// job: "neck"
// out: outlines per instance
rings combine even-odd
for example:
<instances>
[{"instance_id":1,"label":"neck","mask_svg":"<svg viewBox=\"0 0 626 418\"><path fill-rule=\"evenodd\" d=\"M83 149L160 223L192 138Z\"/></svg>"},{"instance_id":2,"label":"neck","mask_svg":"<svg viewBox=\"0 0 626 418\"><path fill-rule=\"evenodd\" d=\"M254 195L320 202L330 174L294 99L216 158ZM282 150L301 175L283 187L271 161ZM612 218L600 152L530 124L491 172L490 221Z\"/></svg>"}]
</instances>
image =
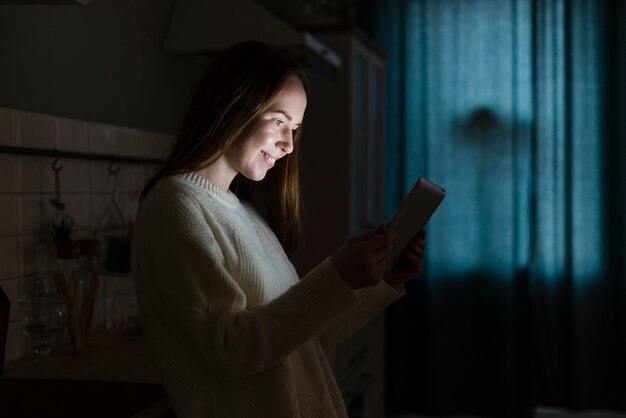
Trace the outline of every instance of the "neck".
<instances>
[{"instance_id":1,"label":"neck","mask_svg":"<svg viewBox=\"0 0 626 418\"><path fill-rule=\"evenodd\" d=\"M226 192L229 190L230 185L235 177L237 172L230 167L222 156L210 165L202 169L197 171L197 174L204 178Z\"/></svg>"}]
</instances>

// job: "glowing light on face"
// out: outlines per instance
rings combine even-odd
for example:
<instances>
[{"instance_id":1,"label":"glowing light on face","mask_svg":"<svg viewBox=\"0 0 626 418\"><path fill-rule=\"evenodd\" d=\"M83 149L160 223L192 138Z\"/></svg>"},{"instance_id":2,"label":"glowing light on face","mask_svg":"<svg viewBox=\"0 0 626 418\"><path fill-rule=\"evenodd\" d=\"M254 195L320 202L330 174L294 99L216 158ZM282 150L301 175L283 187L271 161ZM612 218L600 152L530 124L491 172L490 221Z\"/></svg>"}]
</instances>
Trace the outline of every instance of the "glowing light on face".
<instances>
[{"instance_id":1,"label":"glowing light on face","mask_svg":"<svg viewBox=\"0 0 626 418\"><path fill-rule=\"evenodd\" d=\"M302 121L307 104L306 93L299 79L294 74L287 79L280 93L269 109L260 116L254 127L248 135L240 140L224 154L225 161L235 174L239 173L252 180L258 181L264 179L268 170L273 168L277 161L294 150L293 138Z\"/></svg>"}]
</instances>

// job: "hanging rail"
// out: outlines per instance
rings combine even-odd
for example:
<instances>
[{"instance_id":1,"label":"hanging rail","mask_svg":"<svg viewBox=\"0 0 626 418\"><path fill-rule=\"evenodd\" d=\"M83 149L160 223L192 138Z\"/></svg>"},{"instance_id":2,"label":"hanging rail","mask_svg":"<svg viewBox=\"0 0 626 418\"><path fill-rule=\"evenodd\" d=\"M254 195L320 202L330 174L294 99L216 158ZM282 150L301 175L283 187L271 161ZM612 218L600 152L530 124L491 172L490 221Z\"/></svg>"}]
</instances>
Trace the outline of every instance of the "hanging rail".
<instances>
[{"instance_id":1,"label":"hanging rail","mask_svg":"<svg viewBox=\"0 0 626 418\"><path fill-rule=\"evenodd\" d=\"M67 151L56 149L46 149L6 146L0 146L0 153L17 154L30 155L47 156L66 159L82 159L102 161L114 161L117 163L144 164L159 165L163 163L164 161L160 159L130 156L126 155L107 154Z\"/></svg>"}]
</instances>

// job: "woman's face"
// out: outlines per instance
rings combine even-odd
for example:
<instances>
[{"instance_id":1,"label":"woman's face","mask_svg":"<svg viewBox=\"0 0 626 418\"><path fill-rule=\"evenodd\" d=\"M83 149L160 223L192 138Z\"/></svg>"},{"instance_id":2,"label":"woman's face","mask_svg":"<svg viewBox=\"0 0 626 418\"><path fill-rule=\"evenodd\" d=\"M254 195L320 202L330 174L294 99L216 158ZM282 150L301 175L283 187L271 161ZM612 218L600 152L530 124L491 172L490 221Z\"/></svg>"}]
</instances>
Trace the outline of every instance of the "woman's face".
<instances>
[{"instance_id":1,"label":"woman's face","mask_svg":"<svg viewBox=\"0 0 626 418\"><path fill-rule=\"evenodd\" d=\"M238 140L224 155L227 163L235 171L254 181L261 181L266 175L268 170L274 167L276 161L293 151L293 137L302 122L307 102L305 90L297 76L291 75L286 81L279 95L267 111L260 116L255 126L247 136Z\"/></svg>"}]
</instances>

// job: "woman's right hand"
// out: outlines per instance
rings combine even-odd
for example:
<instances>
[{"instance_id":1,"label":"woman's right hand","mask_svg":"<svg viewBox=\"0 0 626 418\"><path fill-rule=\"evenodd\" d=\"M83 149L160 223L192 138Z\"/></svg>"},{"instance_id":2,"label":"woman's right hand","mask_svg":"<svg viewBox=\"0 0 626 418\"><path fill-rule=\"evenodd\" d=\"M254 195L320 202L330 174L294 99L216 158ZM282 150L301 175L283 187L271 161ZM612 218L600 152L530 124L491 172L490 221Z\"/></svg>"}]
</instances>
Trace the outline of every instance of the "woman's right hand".
<instances>
[{"instance_id":1,"label":"woman's right hand","mask_svg":"<svg viewBox=\"0 0 626 418\"><path fill-rule=\"evenodd\" d=\"M347 284L354 290L376 285L383 279L388 258L395 241L395 235L383 225L378 228L347 240L337 252L331 256L331 262Z\"/></svg>"}]
</instances>

